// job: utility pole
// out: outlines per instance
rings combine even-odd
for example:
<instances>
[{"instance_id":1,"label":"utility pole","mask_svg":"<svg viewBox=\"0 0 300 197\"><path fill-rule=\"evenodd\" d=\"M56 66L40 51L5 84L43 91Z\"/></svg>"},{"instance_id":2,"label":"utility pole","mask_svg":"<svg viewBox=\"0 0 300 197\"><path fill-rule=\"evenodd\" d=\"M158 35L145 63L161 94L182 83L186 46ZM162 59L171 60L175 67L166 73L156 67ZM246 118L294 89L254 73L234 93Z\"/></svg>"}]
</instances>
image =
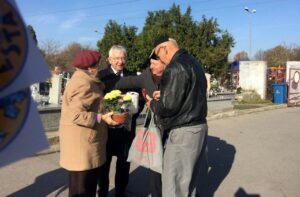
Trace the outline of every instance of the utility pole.
<instances>
[{"instance_id":1,"label":"utility pole","mask_svg":"<svg viewBox=\"0 0 300 197\"><path fill-rule=\"evenodd\" d=\"M255 9L250 9L247 7L245 7L244 10L248 13L250 14L249 19L249 58L250 60L252 53L251 55L252 49L252 28L251 15L257 12L256 11Z\"/></svg>"}]
</instances>

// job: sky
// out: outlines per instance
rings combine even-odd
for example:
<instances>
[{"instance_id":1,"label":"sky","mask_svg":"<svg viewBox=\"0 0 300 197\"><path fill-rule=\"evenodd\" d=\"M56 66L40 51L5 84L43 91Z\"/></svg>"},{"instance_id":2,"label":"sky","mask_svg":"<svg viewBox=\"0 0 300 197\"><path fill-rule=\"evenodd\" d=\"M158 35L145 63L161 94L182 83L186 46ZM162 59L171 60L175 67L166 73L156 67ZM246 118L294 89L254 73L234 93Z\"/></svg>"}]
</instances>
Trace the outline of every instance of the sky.
<instances>
[{"instance_id":1,"label":"sky","mask_svg":"<svg viewBox=\"0 0 300 197\"><path fill-rule=\"evenodd\" d=\"M245 51L253 57L257 51L270 49L280 44L287 46L300 46L300 1L298 0L179 0L175 1L169 0L90 0L15 0L27 25L32 25L37 35L37 38L40 45L48 41L54 41L58 43L63 47L73 42L77 42L84 45L88 45L96 48L96 43L103 36L104 28L110 19L115 21L119 24L124 24L137 27L139 33L142 29L149 11L169 10L173 3L180 6L182 14L186 11L187 7L191 6L193 20L200 22L203 15L207 18L215 18L222 30L227 31L232 35L235 41L235 45L231 50L230 59L238 52ZM248 13L244 8L248 7Z\"/></svg>"}]
</instances>

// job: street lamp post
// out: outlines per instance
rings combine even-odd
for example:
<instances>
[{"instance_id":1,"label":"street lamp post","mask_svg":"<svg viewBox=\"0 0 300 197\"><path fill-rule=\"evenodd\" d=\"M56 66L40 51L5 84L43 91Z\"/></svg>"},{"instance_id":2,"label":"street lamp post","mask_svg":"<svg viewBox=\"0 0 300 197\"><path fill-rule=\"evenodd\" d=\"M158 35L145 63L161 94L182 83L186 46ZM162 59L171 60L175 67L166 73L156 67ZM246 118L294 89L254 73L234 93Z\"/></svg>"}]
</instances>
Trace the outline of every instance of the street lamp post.
<instances>
[{"instance_id":1,"label":"street lamp post","mask_svg":"<svg viewBox=\"0 0 300 197\"><path fill-rule=\"evenodd\" d=\"M100 34L101 34L98 30L94 30L95 33Z\"/></svg>"},{"instance_id":2,"label":"street lamp post","mask_svg":"<svg viewBox=\"0 0 300 197\"><path fill-rule=\"evenodd\" d=\"M252 43L252 27L251 20L251 16L249 16L249 58L251 57ZM244 10L251 15L252 14L256 13L256 10L254 9L250 9L247 7L245 7Z\"/></svg>"}]
</instances>

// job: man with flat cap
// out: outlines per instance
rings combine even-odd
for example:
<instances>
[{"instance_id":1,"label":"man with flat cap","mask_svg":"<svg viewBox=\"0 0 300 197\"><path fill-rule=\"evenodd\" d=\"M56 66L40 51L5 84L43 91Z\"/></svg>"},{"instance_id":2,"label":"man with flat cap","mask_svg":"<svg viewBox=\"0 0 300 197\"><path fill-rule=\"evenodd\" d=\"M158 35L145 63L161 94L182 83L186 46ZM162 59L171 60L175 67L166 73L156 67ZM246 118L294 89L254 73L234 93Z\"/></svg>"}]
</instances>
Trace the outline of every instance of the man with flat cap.
<instances>
[{"instance_id":1,"label":"man with flat cap","mask_svg":"<svg viewBox=\"0 0 300 197\"><path fill-rule=\"evenodd\" d=\"M206 92L207 84L204 72L200 63L184 49L179 48L176 41L167 35L163 35L156 39L154 43L153 58L159 60L164 63L166 67L160 81L160 90L154 93L155 100L147 96L147 105L158 117L157 124L164 132L164 151L162 181L162 196L166 197L200 196L198 183L203 181L200 178L200 163L205 159L205 151L207 136L207 123L206 119L207 113L207 103Z\"/></svg>"}]
</instances>

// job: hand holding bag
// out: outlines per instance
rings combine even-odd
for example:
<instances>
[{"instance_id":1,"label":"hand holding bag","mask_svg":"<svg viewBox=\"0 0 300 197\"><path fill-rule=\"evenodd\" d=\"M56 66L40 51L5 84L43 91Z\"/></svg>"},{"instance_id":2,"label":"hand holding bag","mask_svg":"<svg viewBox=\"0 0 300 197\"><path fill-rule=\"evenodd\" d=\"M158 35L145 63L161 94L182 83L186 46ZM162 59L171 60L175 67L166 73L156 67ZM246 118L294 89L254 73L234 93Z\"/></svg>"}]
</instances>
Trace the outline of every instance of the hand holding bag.
<instances>
[{"instance_id":1,"label":"hand holding bag","mask_svg":"<svg viewBox=\"0 0 300 197\"><path fill-rule=\"evenodd\" d=\"M136 163L142 166L150 169L159 173L163 173L162 172L163 150L161 132L155 124L153 111L152 113L151 110L148 110L143 128L138 129L135 137L130 148L128 157L127 161Z\"/></svg>"}]
</instances>

